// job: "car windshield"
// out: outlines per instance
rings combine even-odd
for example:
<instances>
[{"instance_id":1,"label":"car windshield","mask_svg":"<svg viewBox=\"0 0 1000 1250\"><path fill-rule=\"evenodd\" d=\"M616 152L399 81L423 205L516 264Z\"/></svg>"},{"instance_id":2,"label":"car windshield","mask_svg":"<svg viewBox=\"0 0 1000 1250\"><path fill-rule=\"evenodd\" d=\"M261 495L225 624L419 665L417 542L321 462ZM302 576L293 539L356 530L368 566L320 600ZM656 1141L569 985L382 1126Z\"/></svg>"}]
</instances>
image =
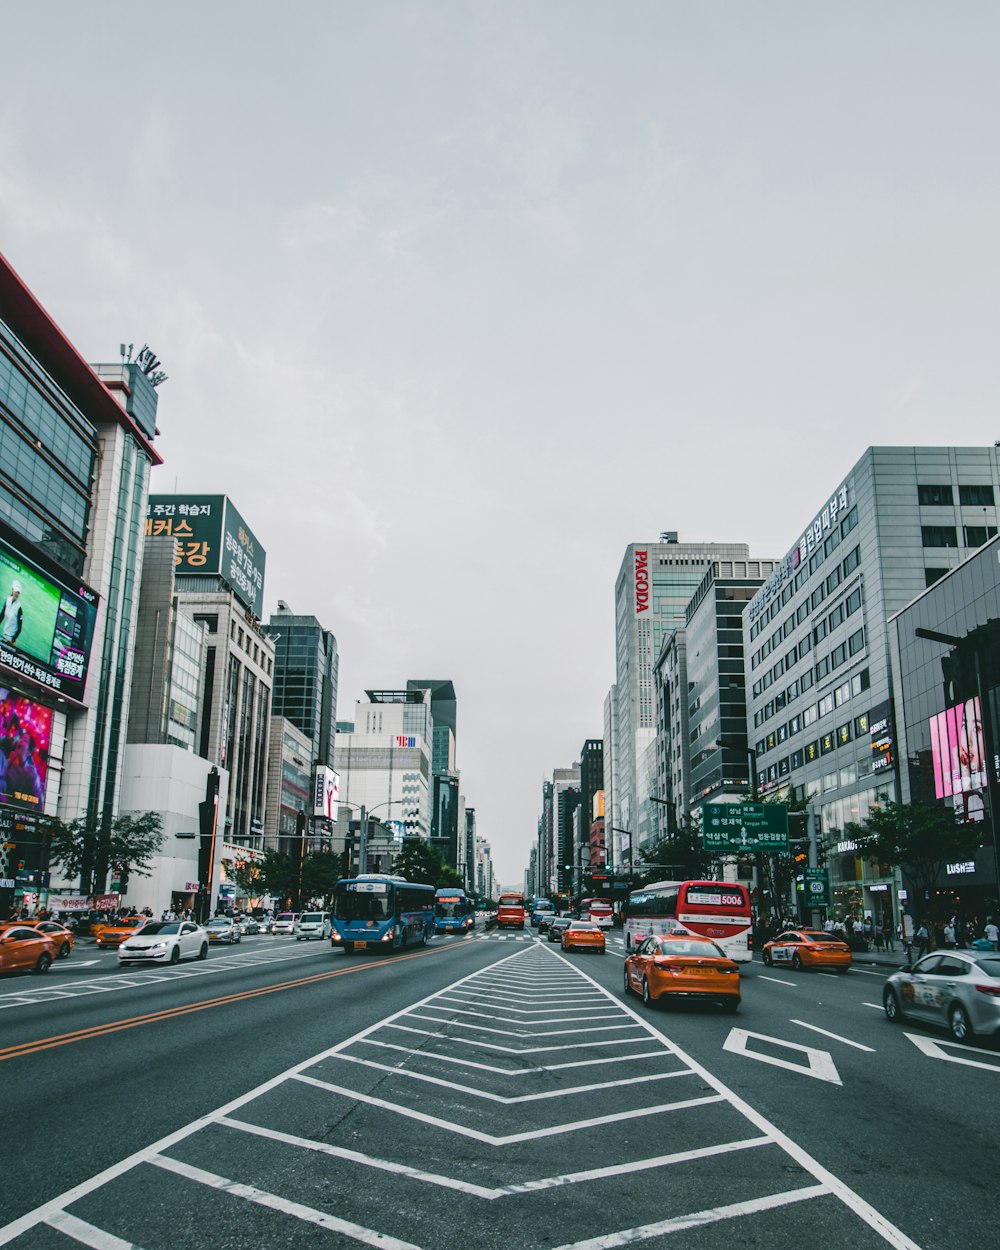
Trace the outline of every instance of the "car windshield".
<instances>
[{"instance_id":1,"label":"car windshield","mask_svg":"<svg viewBox=\"0 0 1000 1250\"><path fill-rule=\"evenodd\" d=\"M143 928L143 936L160 935L167 935L178 934L180 931L180 922L152 922L146 924Z\"/></svg>"},{"instance_id":2,"label":"car windshield","mask_svg":"<svg viewBox=\"0 0 1000 1250\"><path fill-rule=\"evenodd\" d=\"M224 918L217 918L208 922L205 928L228 928L232 926L233 922Z\"/></svg>"},{"instance_id":3,"label":"car windshield","mask_svg":"<svg viewBox=\"0 0 1000 1250\"><path fill-rule=\"evenodd\" d=\"M843 938L832 933L820 932L807 932L802 935L808 941L814 943L825 943L823 942L843 944Z\"/></svg>"},{"instance_id":4,"label":"car windshield","mask_svg":"<svg viewBox=\"0 0 1000 1250\"><path fill-rule=\"evenodd\" d=\"M296 917L295 913L281 913L276 917L276 921L281 922L294 921Z\"/></svg>"},{"instance_id":5,"label":"car windshield","mask_svg":"<svg viewBox=\"0 0 1000 1250\"><path fill-rule=\"evenodd\" d=\"M589 922L574 921L570 926L574 930L584 930L593 931L599 927Z\"/></svg>"},{"instance_id":6,"label":"car windshield","mask_svg":"<svg viewBox=\"0 0 1000 1250\"><path fill-rule=\"evenodd\" d=\"M321 923L323 918L321 913L305 913L301 916L300 923Z\"/></svg>"}]
</instances>

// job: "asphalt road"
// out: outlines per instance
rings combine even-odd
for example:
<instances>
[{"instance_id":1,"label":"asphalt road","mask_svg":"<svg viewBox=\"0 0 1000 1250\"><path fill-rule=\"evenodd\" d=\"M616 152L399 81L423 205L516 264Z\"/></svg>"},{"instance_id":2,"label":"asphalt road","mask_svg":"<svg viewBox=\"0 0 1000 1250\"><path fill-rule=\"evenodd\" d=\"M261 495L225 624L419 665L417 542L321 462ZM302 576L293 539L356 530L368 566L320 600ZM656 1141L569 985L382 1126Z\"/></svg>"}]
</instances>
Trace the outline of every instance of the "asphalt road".
<instances>
[{"instance_id":1,"label":"asphalt road","mask_svg":"<svg viewBox=\"0 0 1000 1250\"><path fill-rule=\"evenodd\" d=\"M114 973L85 946L47 977L0 981L0 1073L10 1127L0 1195L0 1244L35 1250L83 1244L106 1250L253 1246L512 1247L574 1247L591 1250L634 1244L701 1250L759 1245L890 1246L948 1250L996 1244L995 1127L1000 1109L1000 1053L992 1047L959 1047L931 1029L889 1026L879 1008L885 973L856 969L846 976L747 967L740 1013L728 1017L711 1008L651 1010L622 992L623 951L613 935L607 955L568 954L529 935L481 933L393 956L346 957L324 945L253 938L198 965Z\"/></svg>"}]
</instances>

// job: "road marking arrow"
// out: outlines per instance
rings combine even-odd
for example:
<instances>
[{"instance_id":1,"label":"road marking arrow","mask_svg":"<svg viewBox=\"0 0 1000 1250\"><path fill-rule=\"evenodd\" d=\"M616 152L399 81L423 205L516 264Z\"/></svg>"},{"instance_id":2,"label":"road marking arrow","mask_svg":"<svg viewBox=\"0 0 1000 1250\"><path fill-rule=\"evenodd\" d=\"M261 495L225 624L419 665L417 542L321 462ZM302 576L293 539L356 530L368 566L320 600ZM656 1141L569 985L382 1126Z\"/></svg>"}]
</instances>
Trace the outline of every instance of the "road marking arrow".
<instances>
[{"instance_id":1,"label":"road marking arrow","mask_svg":"<svg viewBox=\"0 0 1000 1250\"><path fill-rule=\"evenodd\" d=\"M742 1029L733 1028L725 1041L723 1049L771 1065L783 1068L842 1086L835 1064L830 1054L810 1047ZM748 1048L749 1039L753 1039L797 1052L806 1056L807 1064L756 1051Z\"/></svg>"},{"instance_id":2,"label":"road marking arrow","mask_svg":"<svg viewBox=\"0 0 1000 1250\"><path fill-rule=\"evenodd\" d=\"M996 1063L985 1062L982 1058L976 1059L963 1058L960 1054L950 1054L949 1049L982 1056L984 1052L979 1049L953 1042L937 1042L933 1038L907 1033L904 1035L926 1056L952 1063L985 1069L1000 1074L1000 1062Z\"/></svg>"}]
</instances>

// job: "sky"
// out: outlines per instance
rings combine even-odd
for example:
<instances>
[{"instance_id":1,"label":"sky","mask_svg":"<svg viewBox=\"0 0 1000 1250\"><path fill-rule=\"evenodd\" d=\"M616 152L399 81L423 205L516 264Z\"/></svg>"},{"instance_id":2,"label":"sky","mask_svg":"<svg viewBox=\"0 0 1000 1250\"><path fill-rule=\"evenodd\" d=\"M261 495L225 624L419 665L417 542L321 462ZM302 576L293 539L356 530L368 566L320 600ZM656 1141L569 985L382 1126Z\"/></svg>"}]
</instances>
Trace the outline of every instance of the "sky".
<instances>
[{"instance_id":1,"label":"sky","mask_svg":"<svg viewBox=\"0 0 1000 1250\"><path fill-rule=\"evenodd\" d=\"M228 493L267 552L264 619L281 599L336 633L341 659L338 718L350 721L364 691L428 677L453 679L458 697L457 766L503 884L521 882L541 808L542 782L603 732L603 701L615 676L613 586L626 546L677 529L682 541L745 541L755 556L780 557L869 444L986 445L998 440L1000 5L859 0L630 0L435 0L131 3L10 0L4 7L5 76L0 108L0 249L87 360L117 360L120 342L150 343L164 366L153 490Z\"/></svg>"}]
</instances>

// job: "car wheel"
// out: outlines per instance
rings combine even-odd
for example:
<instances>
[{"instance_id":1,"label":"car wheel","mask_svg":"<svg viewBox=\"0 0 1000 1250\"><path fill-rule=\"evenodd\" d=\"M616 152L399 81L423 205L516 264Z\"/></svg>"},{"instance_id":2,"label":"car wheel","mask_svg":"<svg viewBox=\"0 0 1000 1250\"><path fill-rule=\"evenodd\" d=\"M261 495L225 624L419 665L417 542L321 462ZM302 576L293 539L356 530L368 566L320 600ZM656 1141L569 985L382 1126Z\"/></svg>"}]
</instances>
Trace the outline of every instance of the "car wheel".
<instances>
[{"instance_id":1,"label":"car wheel","mask_svg":"<svg viewBox=\"0 0 1000 1250\"><path fill-rule=\"evenodd\" d=\"M208 943L203 943L200 949L198 957L199 960L203 961L207 959L208 953Z\"/></svg>"},{"instance_id":2,"label":"car wheel","mask_svg":"<svg viewBox=\"0 0 1000 1250\"><path fill-rule=\"evenodd\" d=\"M734 999L727 999L722 1004L723 1011L727 1013L735 1013L738 1009L740 1005L740 1001L739 997Z\"/></svg>"},{"instance_id":3,"label":"car wheel","mask_svg":"<svg viewBox=\"0 0 1000 1250\"><path fill-rule=\"evenodd\" d=\"M803 971L803 964L800 953L795 951L792 962L794 971Z\"/></svg>"},{"instance_id":4,"label":"car wheel","mask_svg":"<svg viewBox=\"0 0 1000 1250\"><path fill-rule=\"evenodd\" d=\"M770 952L765 950L762 954L762 960L763 964L767 967L772 967L772 960Z\"/></svg>"},{"instance_id":5,"label":"car wheel","mask_svg":"<svg viewBox=\"0 0 1000 1250\"><path fill-rule=\"evenodd\" d=\"M631 989L628 971L627 967L624 970L624 992L627 996Z\"/></svg>"},{"instance_id":6,"label":"car wheel","mask_svg":"<svg viewBox=\"0 0 1000 1250\"><path fill-rule=\"evenodd\" d=\"M59 952L59 958L62 959L68 958L70 954L70 946L68 941L64 941L61 946Z\"/></svg>"},{"instance_id":7,"label":"car wheel","mask_svg":"<svg viewBox=\"0 0 1000 1250\"><path fill-rule=\"evenodd\" d=\"M170 964L177 964L180 959L180 952L179 947L175 945L172 949L169 959Z\"/></svg>"},{"instance_id":8,"label":"car wheel","mask_svg":"<svg viewBox=\"0 0 1000 1250\"><path fill-rule=\"evenodd\" d=\"M949 1028L953 1038L958 1042L969 1042L974 1040L974 1035L967 1011L961 1004L956 1003L951 1008L948 1019Z\"/></svg>"},{"instance_id":9,"label":"car wheel","mask_svg":"<svg viewBox=\"0 0 1000 1250\"><path fill-rule=\"evenodd\" d=\"M46 952L42 952L39 956L35 966L35 971L41 974L47 973L52 962L51 956Z\"/></svg>"},{"instance_id":10,"label":"car wheel","mask_svg":"<svg viewBox=\"0 0 1000 1250\"><path fill-rule=\"evenodd\" d=\"M887 987L883 993L883 1006L886 1018L891 1023L901 1023L904 1016L897 994L893 988Z\"/></svg>"},{"instance_id":11,"label":"car wheel","mask_svg":"<svg viewBox=\"0 0 1000 1250\"><path fill-rule=\"evenodd\" d=\"M647 979L644 976L642 983L642 1000L645 1006L649 1007L652 1006L654 1001L651 996Z\"/></svg>"}]
</instances>

